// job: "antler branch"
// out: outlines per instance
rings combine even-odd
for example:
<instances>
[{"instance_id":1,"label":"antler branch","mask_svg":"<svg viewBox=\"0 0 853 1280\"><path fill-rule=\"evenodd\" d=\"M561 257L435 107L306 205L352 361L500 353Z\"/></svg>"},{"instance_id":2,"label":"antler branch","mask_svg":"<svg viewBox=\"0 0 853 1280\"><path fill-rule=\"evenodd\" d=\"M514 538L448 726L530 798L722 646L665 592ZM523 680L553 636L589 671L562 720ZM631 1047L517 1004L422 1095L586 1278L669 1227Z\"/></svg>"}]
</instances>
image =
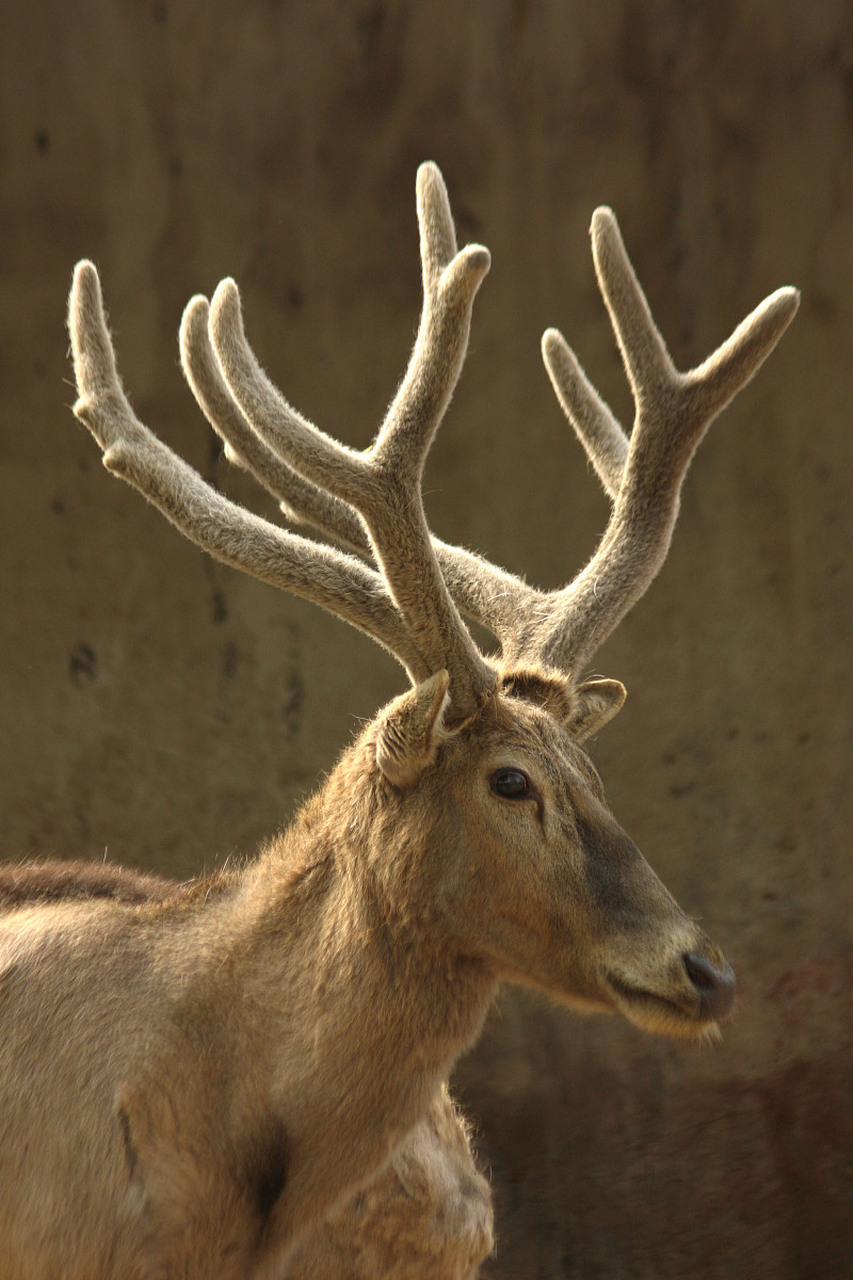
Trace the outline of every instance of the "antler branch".
<instances>
[{"instance_id":1,"label":"antler branch","mask_svg":"<svg viewBox=\"0 0 853 1280\"><path fill-rule=\"evenodd\" d=\"M236 402L258 436L309 481L359 510L365 522L373 551L411 636L434 670L445 666L450 674L455 717L469 715L494 686L494 674L473 643L448 592L433 547L423 510L421 480L427 453L456 384L466 351L473 300L490 263L487 249L472 245L458 252L444 183L436 166L427 163L419 169L417 190L424 289L424 304L416 343L404 378L372 447L359 454L326 436L294 410L266 377L245 339L236 285L226 280L219 286L211 304L210 331L218 362Z\"/></svg>"},{"instance_id":2,"label":"antler branch","mask_svg":"<svg viewBox=\"0 0 853 1280\"><path fill-rule=\"evenodd\" d=\"M587 380L569 347L554 329L543 339L543 355L557 395L615 503L603 541L587 566L567 588L549 595L547 611L519 636L515 645L522 654L532 650L544 661L575 669L583 665L648 587L665 559L677 515L682 482L694 453L713 419L751 378L780 338L796 311L800 295L792 288L779 289L758 306L705 362L687 373L680 373L672 363L625 250L614 214L606 208L596 210L591 228L596 275L609 312L635 400L636 416L630 441Z\"/></svg>"},{"instance_id":3,"label":"antler branch","mask_svg":"<svg viewBox=\"0 0 853 1280\"><path fill-rule=\"evenodd\" d=\"M364 525L352 507L305 479L277 455L252 428L231 394L219 367L209 334L210 307L206 298L199 295L190 300L184 312L180 330L181 364L188 383L198 403L211 425L223 441L229 461L248 470L261 485L277 499L286 517L293 522L307 524L363 556L370 555L370 542ZM292 406L288 406L292 415L310 426Z\"/></svg>"},{"instance_id":4,"label":"antler branch","mask_svg":"<svg viewBox=\"0 0 853 1280\"><path fill-rule=\"evenodd\" d=\"M551 328L544 333L542 340L542 356L558 400L566 416L572 424L607 494L614 500L618 494L629 449L629 439L609 408L589 381L574 353L558 330Z\"/></svg>"},{"instance_id":5,"label":"antler branch","mask_svg":"<svg viewBox=\"0 0 853 1280\"><path fill-rule=\"evenodd\" d=\"M431 673L393 604L379 575L357 559L280 529L225 499L137 419L127 399L117 372L114 351L106 321L98 274L92 263L84 261L76 266L69 302L69 327L79 398L73 409L104 450L104 465L140 491L190 539L217 558L260 579L314 601L376 639L404 664L414 680L423 679Z\"/></svg>"},{"instance_id":6,"label":"antler branch","mask_svg":"<svg viewBox=\"0 0 853 1280\"><path fill-rule=\"evenodd\" d=\"M261 485L276 498L286 518L295 523L304 523L365 558L372 555L369 534L354 508L304 478L267 445L254 430L232 396L219 367L209 333L209 303L201 296L192 299L185 311L181 328L181 362L187 381L209 422L225 443L225 452L231 462L248 470ZM468 617L493 629L497 636L508 629L532 591L523 582L472 553L433 537L432 545L447 587L457 607ZM278 423L285 434L294 421L306 422L296 409L281 400L287 407Z\"/></svg>"}]
</instances>

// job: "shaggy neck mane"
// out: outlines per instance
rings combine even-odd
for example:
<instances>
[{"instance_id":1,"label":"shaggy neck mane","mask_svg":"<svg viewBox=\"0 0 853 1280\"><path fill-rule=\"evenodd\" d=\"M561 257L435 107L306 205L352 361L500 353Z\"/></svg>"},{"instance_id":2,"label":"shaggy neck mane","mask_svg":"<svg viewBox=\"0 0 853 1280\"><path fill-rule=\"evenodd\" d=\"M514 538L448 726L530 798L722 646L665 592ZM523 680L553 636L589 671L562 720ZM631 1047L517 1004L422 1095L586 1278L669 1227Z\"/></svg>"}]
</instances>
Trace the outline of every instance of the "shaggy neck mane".
<instances>
[{"instance_id":1,"label":"shaggy neck mane","mask_svg":"<svg viewBox=\"0 0 853 1280\"><path fill-rule=\"evenodd\" d=\"M246 869L235 888L242 925L233 945L250 955L242 981L243 1005L263 1011L268 1041L279 1046L270 1064L271 1092L300 1098L300 1111L337 1138L329 1153L313 1134L292 1133L288 1186L276 1211L293 1227L288 1208L298 1199L300 1216L337 1186L342 1193L382 1166L434 1099L457 1058L476 1040L498 985L489 966L448 948L445 932L435 929L428 887L418 890L419 869L429 850L430 830L412 827L390 847L385 824L395 822L388 803L401 803L375 764L375 749L370 728L345 756L320 793L308 802L289 829ZM287 935L287 968L281 962L283 933Z\"/></svg>"},{"instance_id":2,"label":"shaggy neck mane","mask_svg":"<svg viewBox=\"0 0 853 1280\"><path fill-rule=\"evenodd\" d=\"M414 1032L416 1022L425 1033L430 1022L445 1036L466 1041L475 1033L468 1011L477 1027L497 985L493 974L483 961L476 962L449 947L445 929L437 942L433 927L437 905L429 873L432 867L431 844L436 838L418 809L405 820L405 797L385 779L375 760L375 725L370 728L346 753L322 790L305 804L292 825L245 874L266 897L270 920L281 921L283 910L297 917L297 925L320 934L315 985L352 990L352 983L375 983L383 1012L398 1006L399 1017ZM461 1050L455 1042L453 1056Z\"/></svg>"}]
</instances>

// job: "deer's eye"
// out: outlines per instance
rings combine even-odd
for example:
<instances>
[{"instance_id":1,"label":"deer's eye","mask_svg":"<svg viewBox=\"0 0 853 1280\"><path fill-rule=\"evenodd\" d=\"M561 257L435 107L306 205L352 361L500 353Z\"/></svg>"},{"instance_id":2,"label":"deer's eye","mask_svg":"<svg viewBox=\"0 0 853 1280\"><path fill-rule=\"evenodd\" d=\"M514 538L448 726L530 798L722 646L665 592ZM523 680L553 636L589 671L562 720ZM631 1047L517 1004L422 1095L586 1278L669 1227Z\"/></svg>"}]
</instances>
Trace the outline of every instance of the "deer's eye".
<instances>
[{"instance_id":1,"label":"deer's eye","mask_svg":"<svg viewBox=\"0 0 853 1280\"><path fill-rule=\"evenodd\" d=\"M503 768L495 771L490 780L490 786L492 791L501 797L513 800L525 798L531 794L531 785L527 775L520 770L511 768Z\"/></svg>"}]
</instances>

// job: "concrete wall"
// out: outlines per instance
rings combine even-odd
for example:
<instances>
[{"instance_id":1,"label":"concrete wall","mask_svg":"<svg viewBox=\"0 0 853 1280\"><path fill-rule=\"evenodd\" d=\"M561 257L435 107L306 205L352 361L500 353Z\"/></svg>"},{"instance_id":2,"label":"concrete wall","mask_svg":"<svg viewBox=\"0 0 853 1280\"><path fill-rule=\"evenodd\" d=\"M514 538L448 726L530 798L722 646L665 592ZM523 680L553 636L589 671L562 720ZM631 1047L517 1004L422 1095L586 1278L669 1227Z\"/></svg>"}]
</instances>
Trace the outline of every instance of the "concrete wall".
<instances>
[{"instance_id":1,"label":"concrete wall","mask_svg":"<svg viewBox=\"0 0 853 1280\"><path fill-rule=\"evenodd\" d=\"M741 981L738 1017L717 1050L686 1050L606 1019L585 1020L509 994L458 1077L493 1172L501 1235L493 1277L812 1278L848 1275L853 1232L853 1108L850 813L851 433L853 298L853 16L844 3L527 0L423 3L184 0L4 0L0 63L0 603L2 857L87 854L188 875L258 841L284 820L359 723L404 684L396 665L342 624L208 561L101 467L93 442L72 417L63 309L73 261L91 255L102 271L125 380L140 414L217 485L269 515L273 508L219 458L177 370L175 336L184 300L230 273L242 284L250 338L274 377L301 409L349 443L367 444L406 360L420 304L412 183L418 161L431 155L444 167L461 235L490 245L494 266L476 304L470 361L431 462L427 484L433 528L549 586L581 566L605 523L608 507L556 407L537 352L543 328L562 326L603 393L624 417L630 402L591 268L586 227L595 204L612 203L660 324L681 366L699 361L761 297L784 282L803 288L803 309L779 350L704 443L688 482L675 545L660 579L596 662L630 687L628 707L593 747L616 812L673 890L729 953Z\"/></svg>"}]
</instances>

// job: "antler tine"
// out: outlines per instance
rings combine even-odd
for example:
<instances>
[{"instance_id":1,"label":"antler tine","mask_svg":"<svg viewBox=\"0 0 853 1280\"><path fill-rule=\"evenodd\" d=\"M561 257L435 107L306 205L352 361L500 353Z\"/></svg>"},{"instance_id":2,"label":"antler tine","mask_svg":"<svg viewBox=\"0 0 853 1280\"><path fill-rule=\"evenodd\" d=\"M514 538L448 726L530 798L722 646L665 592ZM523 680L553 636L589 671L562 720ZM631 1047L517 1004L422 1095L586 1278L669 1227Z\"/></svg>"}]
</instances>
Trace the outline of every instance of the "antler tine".
<instances>
[{"instance_id":1,"label":"antler tine","mask_svg":"<svg viewBox=\"0 0 853 1280\"><path fill-rule=\"evenodd\" d=\"M378 467L399 469L420 496L420 482L426 457L460 375L467 348L473 299L490 266L490 253L484 246L472 244L457 252L455 232L445 184L437 165L428 162L419 167L416 187L424 302L416 343L405 374L371 450Z\"/></svg>"},{"instance_id":2,"label":"antler tine","mask_svg":"<svg viewBox=\"0 0 853 1280\"><path fill-rule=\"evenodd\" d=\"M610 521L597 551L572 584L547 596L547 606L517 642L520 653L573 670L580 668L645 591L665 559L677 513L681 486L693 454L713 419L756 372L795 315L800 295L794 288L779 289L755 309L704 363L683 375L673 365L628 258L613 212L603 207L595 212L592 224L593 253L599 284L609 312L635 400L636 418L629 443L610 412L591 387L570 349L554 331L545 335L545 362L564 408L615 502Z\"/></svg>"},{"instance_id":3,"label":"antler tine","mask_svg":"<svg viewBox=\"0 0 853 1280\"><path fill-rule=\"evenodd\" d=\"M546 330L542 340L542 356L553 387L563 411L575 430L608 495L614 500L618 494L629 449L629 439L610 409L591 384L573 352L560 332L554 328Z\"/></svg>"},{"instance_id":4,"label":"antler tine","mask_svg":"<svg viewBox=\"0 0 853 1280\"><path fill-rule=\"evenodd\" d=\"M331 536L339 543L363 556L370 554L370 543L364 525L353 508L305 479L277 455L254 431L232 396L219 368L209 334L210 305L207 299L199 295L192 298L185 309L180 328L180 348L182 369L196 400L213 428L224 442L226 455L231 462L249 471L260 484L278 500L284 514L291 521L305 523ZM288 406L295 418L305 422L293 407Z\"/></svg>"},{"instance_id":5,"label":"antler tine","mask_svg":"<svg viewBox=\"0 0 853 1280\"><path fill-rule=\"evenodd\" d=\"M224 498L142 424L131 409L117 373L114 351L106 320L98 274L92 262L81 261L75 269L69 301L68 322L79 398L73 410L104 450L103 464L146 496L187 537L219 559L262 580L310 599L373 637L399 659L416 681L431 674L387 593L381 577L361 562L334 549L281 530Z\"/></svg>"},{"instance_id":6,"label":"antler tine","mask_svg":"<svg viewBox=\"0 0 853 1280\"><path fill-rule=\"evenodd\" d=\"M417 189L425 300L415 346L405 375L372 447L359 454L326 436L295 411L268 380L246 341L236 286L229 280L219 285L211 305L210 330L217 359L234 398L257 435L306 479L359 510L369 531L372 549L414 642L435 671L445 666L450 674L454 716L459 719L472 712L494 685L494 673L477 649L457 611L442 577L423 511L421 479L426 456L457 381L466 350L473 300L490 261L487 249L471 245L458 253L443 180L436 166L428 163L419 169Z\"/></svg>"},{"instance_id":7,"label":"antler tine","mask_svg":"<svg viewBox=\"0 0 853 1280\"><path fill-rule=\"evenodd\" d=\"M364 557L371 556L370 541L361 519L352 507L303 478L258 436L235 401L223 377L214 352L209 331L209 303L199 295L187 304L181 326L181 360L184 373L197 401L218 435L223 439L229 461L248 470L261 485L276 498L287 520L308 525ZM509 628L533 593L524 583L465 549L447 544L433 536L433 547L448 589L458 608L467 616L489 628L498 636ZM292 422L305 422L297 410L281 401L282 413L289 412Z\"/></svg>"}]
</instances>

